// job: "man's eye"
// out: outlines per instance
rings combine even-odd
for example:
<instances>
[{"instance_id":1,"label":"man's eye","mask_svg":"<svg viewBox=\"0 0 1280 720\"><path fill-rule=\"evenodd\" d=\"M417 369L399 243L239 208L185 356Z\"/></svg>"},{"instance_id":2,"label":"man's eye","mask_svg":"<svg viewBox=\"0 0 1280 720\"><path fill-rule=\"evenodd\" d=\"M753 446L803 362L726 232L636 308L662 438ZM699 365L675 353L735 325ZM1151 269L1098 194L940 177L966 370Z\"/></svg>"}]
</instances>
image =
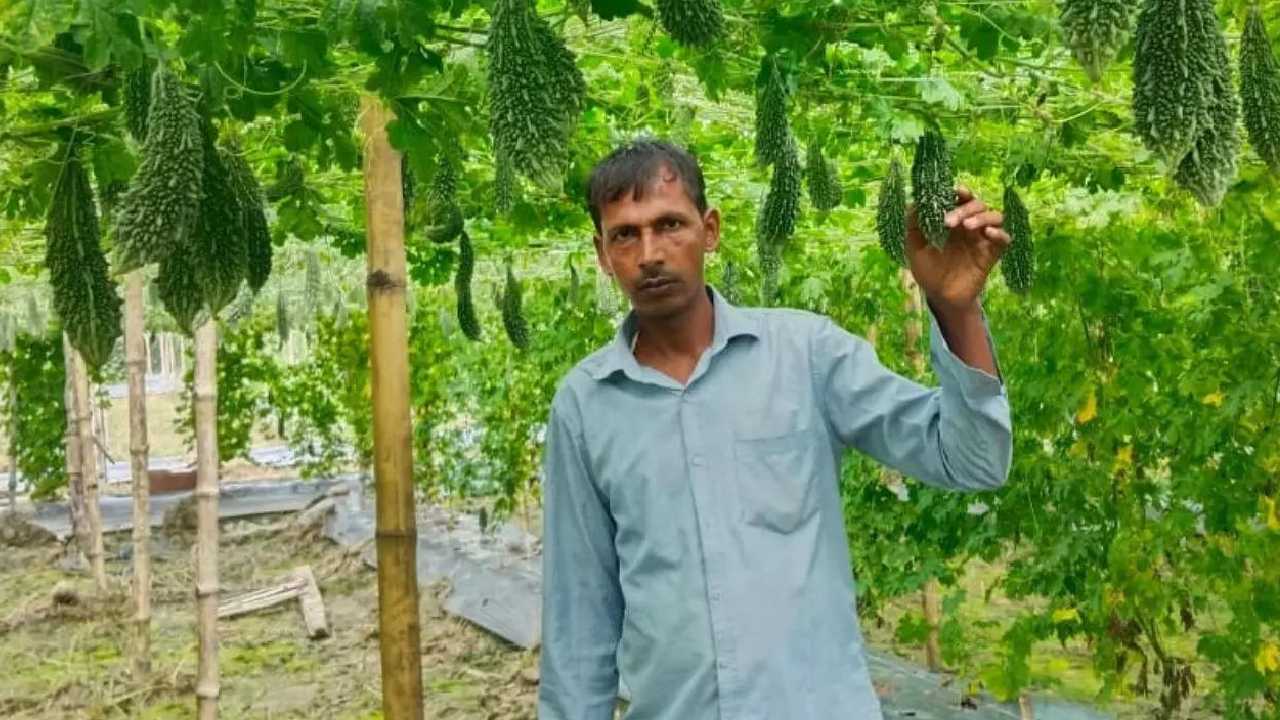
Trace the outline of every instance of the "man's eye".
<instances>
[{"instance_id":1,"label":"man's eye","mask_svg":"<svg viewBox=\"0 0 1280 720\"><path fill-rule=\"evenodd\" d=\"M681 224L678 219L670 218L662 220L659 224L660 228L664 230L673 230L678 228Z\"/></svg>"}]
</instances>

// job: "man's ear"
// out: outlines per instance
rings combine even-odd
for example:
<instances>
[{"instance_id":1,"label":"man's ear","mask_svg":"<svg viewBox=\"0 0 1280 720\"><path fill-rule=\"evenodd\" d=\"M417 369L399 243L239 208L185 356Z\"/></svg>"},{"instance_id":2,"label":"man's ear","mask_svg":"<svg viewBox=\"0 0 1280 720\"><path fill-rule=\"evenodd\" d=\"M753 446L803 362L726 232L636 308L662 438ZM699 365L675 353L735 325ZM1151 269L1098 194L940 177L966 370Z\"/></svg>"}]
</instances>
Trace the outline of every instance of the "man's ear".
<instances>
[{"instance_id":1,"label":"man's ear","mask_svg":"<svg viewBox=\"0 0 1280 720\"><path fill-rule=\"evenodd\" d=\"M710 253L717 250L720 240L720 215L717 208L710 208L703 217L703 222L705 230L704 245L704 252Z\"/></svg>"}]
</instances>

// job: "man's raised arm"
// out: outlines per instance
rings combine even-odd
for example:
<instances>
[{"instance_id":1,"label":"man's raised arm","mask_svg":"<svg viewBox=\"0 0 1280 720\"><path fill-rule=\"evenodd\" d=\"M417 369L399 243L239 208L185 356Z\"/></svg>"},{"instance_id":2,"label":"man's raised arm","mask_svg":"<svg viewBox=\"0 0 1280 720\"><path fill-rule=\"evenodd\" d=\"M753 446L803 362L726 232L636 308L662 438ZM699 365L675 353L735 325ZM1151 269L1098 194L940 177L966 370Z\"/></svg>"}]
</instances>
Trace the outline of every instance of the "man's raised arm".
<instances>
[{"instance_id":1,"label":"man's raised arm","mask_svg":"<svg viewBox=\"0 0 1280 720\"><path fill-rule=\"evenodd\" d=\"M1012 455L1012 434L1009 402L1003 383L992 374L967 365L950 350L932 313L930 317L931 356L941 387L931 389L890 371L879 361L874 348L865 340L849 333L824 317L810 341L816 388L830 428L844 445L856 448L889 467L938 488L966 491L990 490L1002 486L1007 479ZM987 343L994 370L996 363L984 322L983 341Z\"/></svg>"}]
</instances>

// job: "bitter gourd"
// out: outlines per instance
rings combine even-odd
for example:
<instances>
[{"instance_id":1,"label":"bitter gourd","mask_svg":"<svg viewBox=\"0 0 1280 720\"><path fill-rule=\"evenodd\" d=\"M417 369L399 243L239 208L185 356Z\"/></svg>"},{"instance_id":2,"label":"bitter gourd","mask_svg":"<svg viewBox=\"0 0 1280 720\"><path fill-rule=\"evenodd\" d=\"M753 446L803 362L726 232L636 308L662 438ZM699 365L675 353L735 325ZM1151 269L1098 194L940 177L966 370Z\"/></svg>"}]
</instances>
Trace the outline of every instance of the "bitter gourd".
<instances>
[{"instance_id":1,"label":"bitter gourd","mask_svg":"<svg viewBox=\"0 0 1280 720\"><path fill-rule=\"evenodd\" d=\"M1004 229L1011 239L1011 243L1005 251L1001 260L1001 271L1008 287L1015 292L1024 293L1030 289L1034 276L1034 248L1028 211L1014 188L1010 186L1004 189L1003 203Z\"/></svg>"},{"instance_id":2,"label":"bitter gourd","mask_svg":"<svg viewBox=\"0 0 1280 720\"><path fill-rule=\"evenodd\" d=\"M882 182L877 206L876 227L880 245L889 256L902 267L906 265L905 247L906 229L906 215L904 182L900 161L895 157L891 161L888 173Z\"/></svg>"},{"instance_id":3,"label":"bitter gourd","mask_svg":"<svg viewBox=\"0 0 1280 720\"><path fill-rule=\"evenodd\" d=\"M1240 85L1244 122L1251 145L1273 173L1280 174L1280 65L1275 58L1259 6L1255 5L1250 10L1242 33L1239 59Z\"/></svg>"},{"instance_id":4,"label":"bitter gourd","mask_svg":"<svg viewBox=\"0 0 1280 720\"><path fill-rule=\"evenodd\" d=\"M102 251L98 216L88 175L78 156L77 146L71 144L63 152L64 162L54 187L46 223L46 260L52 287L52 304L72 345L92 369L100 368L108 359L121 330L121 301L116 292L116 285L109 275L106 259Z\"/></svg>"},{"instance_id":5,"label":"bitter gourd","mask_svg":"<svg viewBox=\"0 0 1280 720\"><path fill-rule=\"evenodd\" d=\"M920 136L912 166L912 189L916 222L925 240L936 248L944 246L950 231L945 224L945 216L955 205L954 173L951 158L945 140L939 132L930 129Z\"/></svg>"},{"instance_id":6,"label":"bitter gourd","mask_svg":"<svg viewBox=\"0 0 1280 720\"><path fill-rule=\"evenodd\" d=\"M199 117L178 77L162 65L157 67L151 78L151 100L141 164L120 201L115 217L115 272L125 273L149 263L159 261L183 244L196 225L200 209L204 154L202 149Z\"/></svg>"}]
</instances>

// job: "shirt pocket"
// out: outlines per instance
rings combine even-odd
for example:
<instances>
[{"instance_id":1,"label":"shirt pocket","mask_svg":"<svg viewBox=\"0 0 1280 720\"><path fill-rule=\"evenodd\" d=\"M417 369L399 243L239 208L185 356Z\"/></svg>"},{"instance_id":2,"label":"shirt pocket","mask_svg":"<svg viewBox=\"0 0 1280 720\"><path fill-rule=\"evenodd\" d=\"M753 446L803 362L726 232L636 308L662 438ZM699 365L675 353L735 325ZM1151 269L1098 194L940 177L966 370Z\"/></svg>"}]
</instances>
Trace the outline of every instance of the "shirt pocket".
<instances>
[{"instance_id":1,"label":"shirt pocket","mask_svg":"<svg viewBox=\"0 0 1280 720\"><path fill-rule=\"evenodd\" d=\"M740 501L741 519L745 524L786 534L794 531L806 523L815 513L818 505L813 486L815 473L813 440L810 429L805 428L767 437L735 437L734 445L736 478Z\"/></svg>"}]
</instances>

